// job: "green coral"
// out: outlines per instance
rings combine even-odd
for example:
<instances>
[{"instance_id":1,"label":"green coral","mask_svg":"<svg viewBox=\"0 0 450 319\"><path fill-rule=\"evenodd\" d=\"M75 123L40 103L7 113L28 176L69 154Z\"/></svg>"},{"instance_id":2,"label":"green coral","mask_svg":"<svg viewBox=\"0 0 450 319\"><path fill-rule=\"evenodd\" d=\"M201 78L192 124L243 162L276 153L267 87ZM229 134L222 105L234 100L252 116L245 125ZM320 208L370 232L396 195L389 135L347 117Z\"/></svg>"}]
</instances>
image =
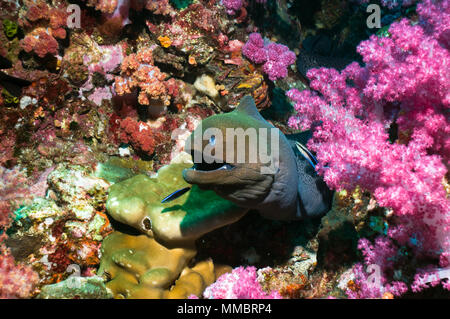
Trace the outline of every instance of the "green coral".
<instances>
[{"instance_id":1,"label":"green coral","mask_svg":"<svg viewBox=\"0 0 450 319\"><path fill-rule=\"evenodd\" d=\"M13 95L4 88L3 87L2 94L3 95L5 104L10 105L15 105L19 103L19 98Z\"/></svg>"},{"instance_id":2,"label":"green coral","mask_svg":"<svg viewBox=\"0 0 450 319\"><path fill-rule=\"evenodd\" d=\"M162 199L177 190L190 186L182 177L182 171L193 164L177 163L161 168L156 177L151 177L141 174L111 186L106 206L109 213L115 220L133 227L143 233L160 239L167 242L193 240L214 229L233 222L245 214L246 210L238 207L234 204L218 196L212 191L204 191L193 185L190 191L173 201L162 204Z\"/></svg>"},{"instance_id":3,"label":"green coral","mask_svg":"<svg viewBox=\"0 0 450 319\"><path fill-rule=\"evenodd\" d=\"M112 291L115 298L186 298L192 294L200 296L204 289L222 273L229 270L213 264L211 260L200 261L190 269L189 265L196 254L195 240L204 234L241 218L248 211L220 197L212 191L204 191L195 186L187 193L170 202L160 203L164 198L175 191L189 186L182 177L182 170L192 166L192 162L175 162L160 169L154 177L140 174L110 186L108 199L106 205L109 214L114 220L132 227L139 231L140 235L127 234L116 231L103 240L101 263L98 274L108 280L106 286Z\"/></svg>"},{"instance_id":4,"label":"green coral","mask_svg":"<svg viewBox=\"0 0 450 319\"><path fill-rule=\"evenodd\" d=\"M96 168L95 172L95 176L106 179L109 183L117 183L132 177L138 174L146 174L144 173L153 170L153 162L151 161L136 160L129 158L123 158L113 157L104 163L99 163Z\"/></svg>"},{"instance_id":5,"label":"green coral","mask_svg":"<svg viewBox=\"0 0 450 319\"><path fill-rule=\"evenodd\" d=\"M193 1L194 0L170 0L170 2L176 9L181 10L179 9L184 9L190 5Z\"/></svg>"},{"instance_id":6,"label":"green coral","mask_svg":"<svg viewBox=\"0 0 450 319\"><path fill-rule=\"evenodd\" d=\"M112 298L112 294L107 290L103 279L97 276L87 277L71 276L65 280L55 284L42 286L40 294L36 297L39 299L72 299L76 298L83 299L108 299Z\"/></svg>"},{"instance_id":7,"label":"green coral","mask_svg":"<svg viewBox=\"0 0 450 319\"><path fill-rule=\"evenodd\" d=\"M4 19L3 22L3 28L5 33L8 38L12 38L16 35L18 31L18 24L8 19Z\"/></svg>"}]
</instances>

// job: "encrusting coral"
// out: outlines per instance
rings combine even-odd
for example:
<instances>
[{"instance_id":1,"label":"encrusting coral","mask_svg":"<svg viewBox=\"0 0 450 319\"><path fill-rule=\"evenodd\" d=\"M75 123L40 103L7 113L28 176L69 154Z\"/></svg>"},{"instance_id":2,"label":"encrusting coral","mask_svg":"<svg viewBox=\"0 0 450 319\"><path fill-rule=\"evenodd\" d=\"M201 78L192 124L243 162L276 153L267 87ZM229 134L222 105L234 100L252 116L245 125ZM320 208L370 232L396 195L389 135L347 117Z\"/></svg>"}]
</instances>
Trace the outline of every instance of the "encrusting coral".
<instances>
[{"instance_id":1,"label":"encrusting coral","mask_svg":"<svg viewBox=\"0 0 450 319\"><path fill-rule=\"evenodd\" d=\"M211 261L201 261L191 268L187 267L196 254L195 240L204 234L222 226L234 222L243 216L247 211L219 197L213 191L203 191L196 187L177 199L167 203L161 204L163 198L174 191L189 185L182 178L182 170L190 166L186 152L170 164L161 168L155 178L140 174L116 184L110 187L106 207L112 218L139 231L141 235L131 235L116 231L105 239L102 246L102 257L99 273L109 279L106 284L116 298L185 298L191 294L200 295L207 286L215 281L217 275L223 273L226 268L222 267L216 268Z\"/></svg>"},{"instance_id":2,"label":"encrusting coral","mask_svg":"<svg viewBox=\"0 0 450 319\"><path fill-rule=\"evenodd\" d=\"M114 232L104 240L102 250L103 257L99 273L111 280L106 283L107 287L113 294L115 298L173 299L186 298L191 294L201 295L204 289L215 281L224 271L231 270L226 267L215 267L211 260L202 261L189 269L188 264L196 254L195 246L192 241L187 247L168 248L159 243L153 238L143 235L135 236L118 232Z\"/></svg>"},{"instance_id":3,"label":"encrusting coral","mask_svg":"<svg viewBox=\"0 0 450 319\"><path fill-rule=\"evenodd\" d=\"M19 22L20 25L26 29L30 29L30 31L21 42L21 45L26 52L35 52L38 56L42 58L48 53L54 55L58 54L59 45L57 39L62 39L66 38L66 31L64 28L68 14L64 5L54 7L49 5L43 1L25 1L26 12L23 13L23 17Z\"/></svg>"},{"instance_id":4,"label":"encrusting coral","mask_svg":"<svg viewBox=\"0 0 450 319\"><path fill-rule=\"evenodd\" d=\"M140 90L138 100L139 104L149 106L153 109L155 108L164 110L170 103L170 97L167 86L170 84L166 80L167 75L165 73L161 72L159 68L153 65L154 62L152 52L154 48L146 48L135 54L131 54L124 59L121 66L121 76L116 78L114 87L117 94L120 95L128 94L134 92L138 87ZM164 111L158 111L161 113Z\"/></svg>"}]
</instances>

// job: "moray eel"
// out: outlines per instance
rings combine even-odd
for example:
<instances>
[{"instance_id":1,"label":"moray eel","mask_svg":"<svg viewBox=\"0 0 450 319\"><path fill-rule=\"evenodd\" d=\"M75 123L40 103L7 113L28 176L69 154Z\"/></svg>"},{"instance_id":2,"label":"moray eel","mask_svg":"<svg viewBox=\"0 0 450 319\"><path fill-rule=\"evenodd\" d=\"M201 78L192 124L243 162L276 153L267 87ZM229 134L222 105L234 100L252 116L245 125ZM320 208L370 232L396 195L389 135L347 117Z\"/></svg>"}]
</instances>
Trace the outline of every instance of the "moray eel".
<instances>
[{"instance_id":1,"label":"moray eel","mask_svg":"<svg viewBox=\"0 0 450 319\"><path fill-rule=\"evenodd\" d=\"M259 113L252 96L245 96L235 110L229 113L215 115L203 120L186 141L185 151L192 154L194 166L183 171L183 177L188 183L197 185L203 189L214 190L217 194L241 207L258 210L262 217L279 220L296 220L324 215L331 207L332 192L316 172L314 167L316 160L304 145L310 136L310 132L286 136L262 117ZM256 138L252 137L252 133L256 132ZM239 138L246 143L239 143Z\"/></svg>"}]
</instances>

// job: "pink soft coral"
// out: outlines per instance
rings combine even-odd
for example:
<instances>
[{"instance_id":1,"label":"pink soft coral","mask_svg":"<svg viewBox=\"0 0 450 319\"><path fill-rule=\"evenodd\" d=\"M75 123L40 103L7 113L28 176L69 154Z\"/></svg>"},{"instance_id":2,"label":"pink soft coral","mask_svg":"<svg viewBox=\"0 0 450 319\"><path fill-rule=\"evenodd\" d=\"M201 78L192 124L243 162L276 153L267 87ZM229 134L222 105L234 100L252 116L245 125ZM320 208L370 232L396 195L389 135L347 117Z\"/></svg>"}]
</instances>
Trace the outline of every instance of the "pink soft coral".
<instances>
[{"instance_id":1,"label":"pink soft coral","mask_svg":"<svg viewBox=\"0 0 450 319\"><path fill-rule=\"evenodd\" d=\"M242 267L235 268L231 273L227 273L219 277L215 283L206 288L203 294L205 298L212 299L281 299L281 295L276 291L271 292L270 294L266 294L262 289L257 279L256 267L246 267L248 268Z\"/></svg>"},{"instance_id":2,"label":"pink soft coral","mask_svg":"<svg viewBox=\"0 0 450 319\"><path fill-rule=\"evenodd\" d=\"M295 62L296 56L294 52L290 51L288 47L284 45L271 42L265 43L262 37L259 33L253 33L249 35L249 39L242 48L242 51L245 56L253 62L259 64L264 63L263 70L268 75L270 80L274 81L286 77L288 73L287 67Z\"/></svg>"},{"instance_id":3,"label":"pink soft coral","mask_svg":"<svg viewBox=\"0 0 450 319\"><path fill-rule=\"evenodd\" d=\"M405 293L408 289L406 284L400 281L396 281L389 284L386 283L386 280L382 273L377 273L378 271L376 267L368 269L369 273L364 269L363 264L356 264L352 270L354 275L353 284L346 291L347 296L351 299L376 299L385 298L391 294L393 296L388 298L392 298L395 296L400 296Z\"/></svg>"},{"instance_id":4,"label":"pink soft coral","mask_svg":"<svg viewBox=\"0 0 450 319\"><path fill-rule=\"evenodd\" d=\"M39 277L37 273L33 271L31 267L23 265L16 265L14 258L6 248L2 246L0 249L0 299L29 298L35 286L39 280Z\"/></svg>"},{"instance_id":5,"label":"pink soft coral","mask_svg":"<svg viewBox=\"0 0 450 319\"><path fill-rule=\"evenodd\" d=\"M448 77L450 66L450 54L441 42L442 33L448 32L432 24L450 13L447 1L426 1L418 6L418 12L427 14L420 17L424 24L412 26L407 18L392 24L389 30L391 36L383 38L373 36L359 45L358 50L367 66L361 68L356 62L350 65L340 73L333 69L314 69L307 72L311 82L311 88L319 92L291 90L286 94L294 101L297 114L288 121L293 128L313 128L314 134L308 146L317 153L319 161L318 169L329 186L335 189L352 189L358 185L373 193L379 204L385 207L391 207L397 217L397 225L389 229L388 235L397 240L399 244L411 246L417 255L441 256L441 266L449 265L450 247L450 203L443 185L450 158L450 124L447 114L450 103L450 81ZM388 128L395 121L398 126L398 139L393 144L389 142Z\"/></svg>"},{"instance_id":6,"label":"pink soft coral","mask_svg":"<svg viewBox=\"0 0 450 319\"><path fill-rule=\"evenodd\" d=\"M241 0L223 0L222 2L228 14L233 15L237 13L241 9L243 5L243 1Z\"/></svg>"}]
</instances>

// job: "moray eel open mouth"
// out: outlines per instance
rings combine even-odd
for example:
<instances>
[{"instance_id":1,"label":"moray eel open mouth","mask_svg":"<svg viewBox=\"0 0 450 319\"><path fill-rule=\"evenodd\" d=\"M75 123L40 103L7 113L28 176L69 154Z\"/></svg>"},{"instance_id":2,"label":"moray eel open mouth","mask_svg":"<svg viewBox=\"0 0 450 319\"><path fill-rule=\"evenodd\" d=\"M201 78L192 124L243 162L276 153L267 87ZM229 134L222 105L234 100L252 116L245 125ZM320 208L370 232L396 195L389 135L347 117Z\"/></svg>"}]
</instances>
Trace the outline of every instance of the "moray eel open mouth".
<instances>
[{"instance_id":1,"label":"moray eel open mouth","mask_svg":"<svg viewBox=\"0 0 450 319\"><path fill-rule=\"evenodd\" d=\"M204 176L204 174L214 175L215 172L221 173L221 172L233 170L234 166L230 164L226 163L220 163L214 162L210 163L202 162L203 163L194 164L192 168L187 169L183 172L183 176L186 178L192 177L192 174L199 174ZM169 202L176 199L184 194L189 191L192 187L185 187L174 192L165 197L161 202L162 203Z\"/></svg>"},{"instance_id":2,"label":"moray eel open mouth","mask_svg":"<svg viewBox=\"0 0 450 319\"><path fill-rule=\"evenodd\" d=\"M193 167L183 170L183 177L188 183L197 185L201 189L213 189L218 195L244 207L248 206L253 207L256 203L261 201L267 194L273 181L272 175L261 175L259 166L255 164L251 165L244 163L235 163L231 164L223 161L211 158L207 160L203 157L201 161L197 161Z\"/></svg>"},{"instance_id":3,"label":"moray eel open mouth","mask_svg":"<svg viewBox=\"0 0 450 319\"><path fill-rule=\"evenodd\" d=\"M215 162L211 163L201 162L203 163L195 163L192 169L198 171L207 171L226 170L232 170L235 166L232 165L227 163L219 163Z\"/></svg>"},{"instance_id":4,"label":"moray eel open mouth","mask_svg":"<svg viewBox=\"0 0 450 319\"><path fill-rule=\"evenodd\" d=\"M220 158L212 156L205 156L205 154L198 152L200 151L194 149L190 149L190 153L192 157L194 164L191 168L184 170L183 175L185 179L188 183L197 184L207 184L214 183L213 181L218 179L223 180L226 176L230 174L238 168L235 164L231 164L226 162L224 158Z\"/></svg>"},{"instance_id":5,"label":"moray eel open mouth","mask_svg":"<svg viewBox=\"0 0 450 319\"><path fill-rule=\"evenodd\" d=\"M188 183L197 184L201 187L203 185L207 185L214 184L218 180L225 180L230 174L238 168L234 165L227 163L216 161L209 163L203 160L203 161L196 163L190 168L183 171L183 176Z\"/></svg>"}]
</instances>

